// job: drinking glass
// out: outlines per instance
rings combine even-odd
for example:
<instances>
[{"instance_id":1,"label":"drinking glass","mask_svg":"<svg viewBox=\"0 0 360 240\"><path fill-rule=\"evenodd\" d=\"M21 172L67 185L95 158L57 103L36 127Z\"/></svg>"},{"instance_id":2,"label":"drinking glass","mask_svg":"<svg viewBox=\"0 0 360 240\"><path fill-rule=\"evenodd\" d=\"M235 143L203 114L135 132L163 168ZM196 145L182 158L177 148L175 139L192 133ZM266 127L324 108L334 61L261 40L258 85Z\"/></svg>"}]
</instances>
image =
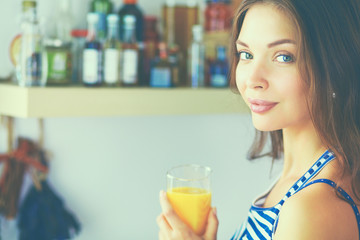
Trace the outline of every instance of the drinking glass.
<instances>
[{"instance_id":1,"label":"drinking glass","mask_svg":"<svg viewBox=\"0 0 360 240\"><path fill-rule=\"evenodd\" d=\"M167 173L167 196L172 206L177 214L197 235L202 235L205 230L207 219L211 206L211 200L210 177L212 171L209 167L190 164L192 165L183 165L172 168Z\"/></svg>"}]
</instances>

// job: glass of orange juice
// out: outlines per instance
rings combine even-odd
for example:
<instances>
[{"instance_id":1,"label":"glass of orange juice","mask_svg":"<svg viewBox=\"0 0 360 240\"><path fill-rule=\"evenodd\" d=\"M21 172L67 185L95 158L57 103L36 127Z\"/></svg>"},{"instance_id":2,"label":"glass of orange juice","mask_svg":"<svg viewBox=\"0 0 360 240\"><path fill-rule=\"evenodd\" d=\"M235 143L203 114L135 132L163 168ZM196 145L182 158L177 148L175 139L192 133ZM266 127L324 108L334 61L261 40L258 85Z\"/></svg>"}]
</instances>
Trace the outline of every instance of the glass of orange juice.
<instances>
[{"instance_id":1,"label":"glass of orange juice","mask_svg":"<svg viewBox=\"0 0 360 240\"><path fill-rule=\"evenodd\" d=\"M196 165L181 165L183 166L178 166L171 169L167 172L167 196L175 211L184 222L199 236L204 233L208 216L211 206L211 196L210 181L211 169L208 167Z\"/></svg>"}]
</instances>

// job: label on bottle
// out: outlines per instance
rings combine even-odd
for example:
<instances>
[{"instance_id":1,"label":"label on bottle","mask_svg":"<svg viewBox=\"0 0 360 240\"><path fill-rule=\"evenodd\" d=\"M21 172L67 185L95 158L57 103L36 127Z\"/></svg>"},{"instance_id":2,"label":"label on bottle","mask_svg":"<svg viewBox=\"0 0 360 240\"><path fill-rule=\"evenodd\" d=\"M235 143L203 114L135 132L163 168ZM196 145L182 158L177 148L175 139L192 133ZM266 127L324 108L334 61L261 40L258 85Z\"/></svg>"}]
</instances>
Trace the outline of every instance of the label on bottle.
<instances>
[{"instance_id":1,"label":"label on bottle","mask_svg":"<svg viewBox=\"0 0 360 240\"><path fill-rule=\"evenodd\" d=\"M133 49L125 49L123 52L123 57L122 78L123 83L126 84L131 85L136 84L137 80L137 72L138 58L138 54L137 50Z\"/></svg>"},{"instance_id":2,"label":"label on bottle","mask_svg":"<svg viewBox=\"0 0 360 240\"><path fill-rule=\"evenodd\" d=\"M95 49L84 49L83 56L83 79L84 83L89 84L93 84L97 83L99 78L98 75L98 69L99 55L99 51Z\"/></svg>"},{"instance_id":3,"label":"label on bottle","mask_svg":"<svg viewBox=\"0 0 360 240\"><path fill-rule=\"evenodd\" d=\"M156 67L151 70L150 82L150 86L153 87L171 87L171 69L169 68L156 68Z\"/></svg>"},{"instance_id":4,"label":"label on bottle","mask_svg":"<svg viewBox=\"0 0 360 240\"><path fill-rule=\"evenodd\" d=\"M104 57L104 80L106 84L115 84L119 81L120 73L120 63L119 65L120 59L120 51L117 49L115 49L110 48L105 50Z\"/></svg>"},{"instance_id":5,"label":"label on bottle","mask_svg":"<svg viewBox=\"0 0 360 240\"><path fill-rule=\"evenodd\" d=\"M70 61L70 57L67 51L52 51L48 50L47 52L48 64L48 83L65 83L69 81L68 76L69 75L68 62Z\"/></svg>"},{"instance_id":6,"label":"label on bottle","mask_svg":"<svg viewBox=\"0 0 360 240\"><path fill-rule=\"evenodd\" d=\"M229 84L226 83L228 82L227 80L227 76L220 74L215 74L211 76L210 83L212 87L225 87Z\"/></svg>"}]
</instances>

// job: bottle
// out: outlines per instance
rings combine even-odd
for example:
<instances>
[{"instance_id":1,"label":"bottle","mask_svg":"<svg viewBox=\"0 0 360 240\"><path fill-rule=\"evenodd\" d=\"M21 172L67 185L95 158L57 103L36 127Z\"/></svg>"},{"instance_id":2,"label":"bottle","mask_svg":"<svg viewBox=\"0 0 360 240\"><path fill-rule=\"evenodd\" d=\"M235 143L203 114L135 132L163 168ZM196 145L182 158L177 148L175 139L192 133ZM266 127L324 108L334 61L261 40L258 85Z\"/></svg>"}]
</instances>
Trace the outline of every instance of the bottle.
<instances>
[{"instance_id":1,"label":"bottle","mask_svg":"<svg viewBox=\"0 0 360 240\"><path fill-rule=\"evenodd\" d=\"M107 35L106 32L106 19L107 15L113 12L113 4L111 1L107 0L92 0L92 1L90 5L90 12L94 12L98 14L99 15L99 19L98 24L96 29L97 31L97 36L99 41L101 42L105 41Z\"/></svg>"},{"instance_id":2,"label":"bottle","mask_svg":"<svg viewBox=\"0 0 360 240\"><path fill-rule=\"evenodd\" d=\"M182 79L186 79L186 69L182 64L183 55L181 51L180 46L176 43L175 38L175 12L176 0L166 0L165 5L165 10L164 14L165 22L164 20L165 37L166 43L168 47L169 55L169 60L173 66L173 72L174 78L173 80L174 86L186 85L186 80L185 81ZM184 75L182 70L184 70L185 74Z\"/></svg>"},{"instance_id":3,"label":"bottle","mask_svg":"<svg viewBox=\"0 0 360 240\"><path fill-rule=\"evenodd\" d=\"M120 8L118 12L120 19L120 26L124 26L125 24L125 17L131 15L135 17L136 21L136 28L135 26L136 32L136 40L140 42L144 42L144 16L142 10L138 7L137 2L137 0L123 0L124 5ZM124 32L120 31L120 40L124 42Z\"/></svg>"},{"instance_id":4,"label":"bottle","mask_svg":"<svg viewBox=\"0 0 360 240\"><path fill-rule=\"evenodd\" d=\"M46 85L67 85L71 83L72 64L71 49L71 42L65 42L59 39L46 39L45 42L47 57L48 65L48 69L47 80Z\"/></svg>"},{"instance_id":5,"label":"bottle","mask_svg":"<svg viewBox=\"0 0 360 240\"><path fill-rule=\"evenodd\" d=\"M86 41L83 52L83 84L86 86L100 86L102 83L102 51L101 43L97 39L97 34L96 29L98 23L99 15L95 13L87 13L88 30L88 34L86 38Z\"/></svg>"},{"instance_id":6,"label":"bottle","mask_svg":"<svg viewBox=\"0 0 360 240\"><path fill-rule=\"evenodd\" d=\"M26 0L22 2L23 12L21 27L22 27L22 32L20 52L20 60L17 67L17 74L18 84L21 86L43 86L46 84L47 70L47 63L46 52L43 45L43 37L41 31L40 25L37 17L36 10L36 1L28 1Z\"/></svg>"},{"instance_id":7,"label":"bottle","mask_svg":"<svg viewBox=\"0 0 360 240\"><path fill-rule=\"evenodd\" d=\"M48 64L47 85L66 85L71 83L72 59L71 53L72 43L71 35L73 20L71 12L70 0L60 0L57 7L58 10L55 19L55 28L54 35L49 34L45 42L47 57Z\"/></svg>"},{"instance_id":8,"label":"bottle","mask_svg":"<svg viewBox=\"0 0 360 240\"><path fill-rule=\"evenodd\" d=\"M151 64L152 60L156 57L156 54L159 43L160 37L159 33L157 29L157 18L154 16L145 16L145 29L144 44L145 48L144 55L144 70L145 72L144 85L148 86L150 81L150 72Z\"/></svg>"},{"instance_id":9,"label":"bottle","mask_svg":"<svg viewBox=\"0 0 360 240\"><path fill-rule=\"evenodd\" d=\"M120 24L122 27L125 23L124 18L125 20L125 16L131 15L135 17L136 21L136 25L135 29L136 33L136 38L138 46L138 62L137 67L138 77L137 75L138 81L138 85L142 86L146 85L146 79L144 69L145 62L144 57L145 53L144 40L144 15L142 11L139 7L137 3L137 0L123 0L124 5L120 8L118 12L120 19ZM120 37L121 41L124 41L124 32L120 31Z\"/></svg>"},{"instance_id":10,"label":"bottle","mask_svg":"<svg viewBox=\"0 0 360 240\"><path fill-rule=\"evenodd\" d=\"M105 85L110 86L115 86L119 85L120 81L120 70L121 48L121 44L119 40L119 18L117 14L109 14L107 17L107 24L108 28L107 33L107 39L104 45L104 57L103 61L104 81Z\"/></svg>"},{"instance_id":11,"label":"bottle","mask_svg":"<svg viewBox=\"0 0 360 240\"><path fill-rule=\"evenodd\" d=\"M207 5L205 11L205 30L208 31L218 31L229 30L231 26L231 21L232 13L229 8L228 4L225 3L225 0L208 0Z\"/></svg>"},{"instance_id":12,"label":"bottle","mask_svg":"<svg viewBox=\"0 0 360 240\"><path fill-rule=\"evenodd\" d=\"M72 59L72 84L77 84L77 85L82 83L83 63L83 51L85 46L86 40L88 33L87 29L73 29L71 33L72 39L72 47L71 51Z\"/></svg>"},{"instance_id":13,"label":"bottle","mask_svg":"<svg viewBox=\"0 0 360 240\"><path fill-rule=\"evenodd\" d=\"M200 87L204 87L205 85L205 74L204 70L205 60L205 46L203 42L203 29L201 25L194 25L192 29L193 35L193 40L190 47L189 52L189 69L190 83L191 87L195 88Z\"/></svg>"},{"instance_id":14,"label":"bottle","mask_svg":"<svg viewBox=\"0 0 360 240\"><path fill-rule=\"evenodd\" d=\"M216 49L216 60L210 64L210 86L213 87L227 87L228 85L228 76L229 66L226 55L226 47L224 46L217 46Z\"/></svg>"},{"instance_id":15,"label":"bottle","mask_svg":"<svg viewBox=\"0 0 360 240\"><path fill-rule=\"evenodd\" d=\"M164 13L164 20L165 18L164 24L165 40L168 48L169 56L169 61L171 62L173 69L173 82L174 86L186 85L182 79L186 79L186 71L184 77L181 70L185 70L182 67L182 62L183 56L179 45L175 41L175 12L176 0L166 0L165 4Z\"/></svg>"},{"instance_id":16,"label":"bottle","mask_svg":"<svg viewBox=\"0 0 360 240\"><path fill-rule=\"evenodd\" d=\"M172 48L175 44L175 0L166 0L166 11L165 32L165 36L166 42L169 48Z\"/></svg>"},{"instance_id":17,"label":"bottle","mask_svg":"<svg viewBox=\"0 0 360 240\"><path fill-rule=\"evenodd\" d=\"M172 45L172 47L168 48L168 55L169 61L172 65L172 76L173 86L176 87L182 85L186 85L185 80L184 83L180 81L183 75L184 74L181 74L181 63L183 62L182 59L182 55L180 49L178 45ZM186 76L186 72L184 75L185 76Z\"/></svg>"},{"instance_id":18,"label":"bottle","mask_svg":"<svg viewBox=\"0 0 360 240\"><path fill-rule=\"evenodd\" d=\"M138 69L139 55L137 42L136 37L136 19L134 15L124 15L123 36L123 40L122 47L123 51L121 65L122 72L121 75L121 84L124 86L134 86L138 85Z\"/></svg>"},{"instance_id":19,"label":"bottle","mask_svg":"<svg viewBox=\"0 0 360 240\"><path fill-rule=\"evenodd\" d=\"M58 3L58 10L59 8L56 18L56 33L57 39L61 40L62 42L69 43L71 42L71 33L73 26L73 16L71 12L71 4L70 0L60 0Z\"/></svg>"},{"instance_id":20,"label":"bottle","mask_svg":"<svg viewBox=\"0 0 360 240\"><path fill-rule=\"evenodd\" d=\"M162 42L160 43L159 44L159 56L155 58L152 62L151 66L150 79L150 86L153 87L162 87L166 88L174 86L173 85L173 77L172 64L173 63L169 62L166 43Z\"/></svg>"}]
</instances>

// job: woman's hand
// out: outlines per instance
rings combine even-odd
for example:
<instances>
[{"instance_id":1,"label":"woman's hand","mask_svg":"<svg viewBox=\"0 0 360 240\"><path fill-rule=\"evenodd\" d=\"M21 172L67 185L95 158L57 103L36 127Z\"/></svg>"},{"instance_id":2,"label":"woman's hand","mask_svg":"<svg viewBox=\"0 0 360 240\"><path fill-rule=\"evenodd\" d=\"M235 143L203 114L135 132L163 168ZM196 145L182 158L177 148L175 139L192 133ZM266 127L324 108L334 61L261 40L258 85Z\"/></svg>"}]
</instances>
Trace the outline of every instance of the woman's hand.
<instances>
[{"instance_id":1,"label":"woman's hand","mask_svg":"<svg viewBox=\"0 0 360 240\"><path fill-rule=\"evenodd\" d=\"M217 231L218 227L218 220L216 214L216 208L212 208L209 213L208 218L207 224L205 232L203 236L197 236L178 216L175 212L167 198L166 192L162 191L160 193L160 204L162 209L162 213L157 217L157 223L160 229L159 232L159 240L184 240L182 239L191 240L216 240Z\"/></svg>"}]
</instances>

